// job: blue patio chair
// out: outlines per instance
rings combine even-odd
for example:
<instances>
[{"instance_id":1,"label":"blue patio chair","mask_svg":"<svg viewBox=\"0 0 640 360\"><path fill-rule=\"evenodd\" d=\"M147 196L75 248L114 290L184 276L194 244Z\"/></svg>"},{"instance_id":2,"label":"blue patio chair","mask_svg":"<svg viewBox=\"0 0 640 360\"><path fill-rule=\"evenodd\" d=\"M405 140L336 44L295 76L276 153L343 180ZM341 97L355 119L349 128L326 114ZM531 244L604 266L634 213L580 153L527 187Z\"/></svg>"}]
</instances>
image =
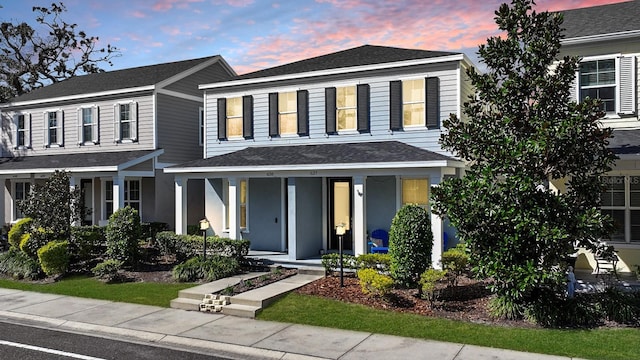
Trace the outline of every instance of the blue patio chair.
<instances>
[{"instance_id":1,"label":"blue patio chair","mask_svg":"<svg viewBox=\"0 0 640 360\"><path fill-rule=\"evenodd\" d=\"M377 229L372 232L371 237L371 241L368 243L371 247L371 253L388 253L389 236L387 231L382 229Z\"/></svg>"}]
</instances>

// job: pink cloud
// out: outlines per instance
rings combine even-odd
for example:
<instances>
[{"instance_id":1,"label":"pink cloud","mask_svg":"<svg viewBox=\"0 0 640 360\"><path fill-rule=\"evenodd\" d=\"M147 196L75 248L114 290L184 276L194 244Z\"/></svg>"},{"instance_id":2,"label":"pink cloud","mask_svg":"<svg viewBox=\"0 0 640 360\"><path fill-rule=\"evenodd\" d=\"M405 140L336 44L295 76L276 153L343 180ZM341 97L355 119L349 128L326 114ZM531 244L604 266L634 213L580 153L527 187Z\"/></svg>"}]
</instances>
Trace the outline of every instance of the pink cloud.
<instances>
[{"instance_id":1,"label":"pink cloud","mask_svg":"<svg viewBox=\"0 0 640 360\"><path fill-rule=\"evenodd\" d=\"M147 16L147 14L141 11L137 10L136 10L132 12L131 15L136 18L146 18Z\"/></svg>"},{"instance_id":2,"label":"pink cloud","mask_svg":"<svg viewBox=\"0 0 640 360\"><path fill-rule=\"evenodd\" d=\"M165 12L175 7L183 9L188 8L190 3L197 3L205 1L203 0L158 0L153 4L152 8L154 11L158 11Z\"/></svg>"},{"instance_id":3,"label":"pink cloud","mask_svg":"<svg viewBox=\"0 0 640 360\"><path fill-rule=\"evenodd\" d=\"M231 6L234 7L245 7L254 3L254 0L226 0L226 3Z\"/></svg>"}]
</instances>

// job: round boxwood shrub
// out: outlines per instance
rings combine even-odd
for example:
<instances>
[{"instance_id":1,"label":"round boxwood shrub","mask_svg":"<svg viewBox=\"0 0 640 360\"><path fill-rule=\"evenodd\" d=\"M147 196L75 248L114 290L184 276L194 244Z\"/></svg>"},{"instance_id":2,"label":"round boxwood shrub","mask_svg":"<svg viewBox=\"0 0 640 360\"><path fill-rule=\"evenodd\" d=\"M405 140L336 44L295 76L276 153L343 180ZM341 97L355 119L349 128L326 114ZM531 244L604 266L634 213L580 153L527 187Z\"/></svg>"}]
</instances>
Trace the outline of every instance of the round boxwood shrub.
<instances>
[{"instance_id":1,"label":"round boxwood shrub","mask_svg":"<svg viewBox=\"0 0 640 360\"><path fill-rule=\"evenodd\" d=\"M34 230L30 233L23 234L21 238L19 248L23 252L29 256L34 259L38 259L37 250L44 246L49 242L53 240L53 233L43 228L39 228Z\"/></svg>"},{"instance_id":2,"label":"round boxwood shrub","mask_svg":"<svg viewBox=\"0 0 640 360\"><path fill-rule=\"evenodd\" d=\"M140 217L137 210L127 206L116 211L110 218L105 230L105 234L107 245L107 255L109 258L122 261L126 265L133 265L138 258L139 252L139 239L141 231Z\"/></svg>"},{"instance_id":3,"label":"round boxwood shrub","mask_svg":"<svg viewBox=\"0 0 640 360\"><path fill-rule=\"evenodd\" d=\"M48 276L64 274L68 268L69 262L69 254L68 250L69 242L67 241L54 240L46 244L37 250L37 255L42 269Z\"/></svg>"},{"instance_id":4,"label":"round boxwood shrub","mask_svg":"<svg viewBox=\"0 0 640 360\"><path fill-rule=\"evenodd\" d=\"M32 222L32 218L23 218L15 223L10 229L8 233L8 241L11 247L18 250L23 236L30 231L30 226Z\"/></svg>"},{"instance_id":5,"label":"round boxwood shrub","mask_svg":"<svg viewBox=\"0 0 640 360\"><path fill-rule=\"evenodd\" d=\"M420 276L425 270L431 266L431 255L433 244L433 238L429 216L425 209L415 204L409 204L402 207L393 218L389 234L389 241L390 271L391 276L398 285L406 287L412 287L416 286Z\"/></svg>"}]
</instances>

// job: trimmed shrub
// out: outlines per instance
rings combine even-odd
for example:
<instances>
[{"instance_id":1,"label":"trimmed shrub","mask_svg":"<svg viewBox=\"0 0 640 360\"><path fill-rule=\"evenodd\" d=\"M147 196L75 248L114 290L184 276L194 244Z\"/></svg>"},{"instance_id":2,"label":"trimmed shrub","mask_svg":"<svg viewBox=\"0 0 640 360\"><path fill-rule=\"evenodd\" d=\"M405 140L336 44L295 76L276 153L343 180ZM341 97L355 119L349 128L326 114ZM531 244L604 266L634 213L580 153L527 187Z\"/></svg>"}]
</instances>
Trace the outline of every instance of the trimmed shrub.
<instances>
[{"instance_id":1,"label":"trimmed shrub","mask_svg":"<svg viewBox=\"0 0 640 360\"><path fill-rule=\"evenodd\" d=\"M638 325L640 322L640 292L636 291L626 291L613 287L607 287L600 297L600 305L606 318L607 319L621 324Z\"/></svg>"},{"instance_id":2,"label":"trimmed shrub","mask_svg":"<svg viewBox=\"0 0 640 360\"><path fill-rule=\"evenodd\" d=\"M0 254L0 273L16 279L36 279L42 277L42 270L39 263L34 259L31 258L21 251L15 248Z\"/></svg>"},{"instance_id":3,"label":"trimmed shrub","mask_svg":"<svg viewBox=\"0 0 640 360\"><path fill-rule=\"evenodd\" d=\"M71 228L71 237L69 245L70 261L73 265L73 263L87 262L97 257L101 257L105 255L104 246L105 241L104 228L97 226L76 226Z\"/></svg>"},{"instance_id":4,"label":"trimmed shrub","mask_svg":"<svg viewBox=\"0 0 640 360\"><path fill-rule=\"evenodd\" d=\"M541 295L527 304L524 311L524 316L528 321L536 323L544 327L582 327L591 328L601 325L603 315L595 294L578 294L573 298L567 298L552 291L544 291Z\"/></svg>"},{"instance_id":5,"label":"trimmed shrub","mask_svg":"<svg viewBox=\"0 0 640 360\"><path fill-rule=\"evenodd\" d=\"M340 271L340 258L339 253L331 253L322 255L321 260L321 264L325 269L325 273L328 274L334 271ZM348 254L343 254L343 269L353 270L357 269L356 257L352 255Z\"/></svg>"},{"instance_id":6,"label":"trimmed shrub","mask_svg":"<svg viewBox=\"0 0 640 360\"><path fill-rule=\"evenodd\" d=\"M69 266L69 251L68 253L69 242L67 241L53 240L37 250L38 258L42 269L48 276L64 274Z\"/></svg>"},{"instance_id":7,"label":"trimmed shrub","mask_svg":"<svg viewBox=\"0 0 640 360\"><path fill-rule=\"evenodd\" d=\"M443 253L441 257L441 262L443 269L447 270L447 274L449 278L449 282L451 286L456 286L458 282L458 278L466 271L469 263L469 256L466 252L466 248L464 244L460 243L455 247L448 250Z\"/></svg>"},{"instance_id":8,"label":"trimmed shrub","mask_svg":"<svg viewBox=\"0 0 640 360\"><path fill-rule=\"evenodd\" d=\"M390 273L395 282L400 285L406 287L413 287L417 284L421 274L431 266L431 257L433 237L429 215L425 209L415 204L409 204L402 207L393 218L389 234Z\"/></svg>"},{"instance_id":9,"label":"trimmed shrub","mask_svg":"<svg viewBox=\"0 0 640 360\"><path fill-rule=\"evenodd\" d=\"M38 259L37 251L49 242L54 240L54 236L52 232L44 229L45 228L39 228L29 233L23 235L20 242L20 250L22 251L30 257L34 259Z\"/></svg>"},{"instance_id":10,"label":"trimmed shrub","mask_svg":"<svg viewBox=\"0 0 640 360\"><path fill-rule=\"evenodd\" d=\"M133 265L138 258L139 254L140 222L140 218L136 210L128 206L117 210L114 214L112 214L106 227L105 232L107 247L107 255L109 258L122 261L126 265Z\"/></svg>"},{"instance_id":11,"label":"trimmed shrub","mask_svg":"<svg viewBox=\"0 0 640 360\"><path fill-rule=\"evenodd\" d=\"M91 270L94 276L98 278L107 282L113 282L119 278L119 272L123 265L122 261L112 259L108 259L94 266Z\"/></svg>"},{"instance_id":12,"label":"trimmed shrub","mask_svg":"<svg viewBox=\"0 0 640 360\"><path fill-rule=\"evenodd\" d=\"M393 287L393 279L389 276L381 274L377 271L371 268L367 268L358 270L357 275L360 282L361 288L363 293L368 294L370 293L381 296L385 296Z\"/></svg>"},{"instance_id":13,"label":"trimmed shrub","mask_svg":"<svg viewBox=\"0 0 640 360\"><path fill-rule=\"evenodd\" d=\"M175 255L177 260L181 261L195 256L202 255L203 247L203 236L193 235L178 235L170 231L157 232L155 245L159 250L162 255ZM248 254L250 246L250 240L222 238L215 236L209 236L207 239L207 254L214 254L232 257L240 261Z\"/></svg>"},{"instance_id":14,"label":"trimmed shrub","mask_svg":"<svg viewBox=\"0 0 640 360\"><path fill-rule=\"evenodd\" d=\"M8 242L12 248L18 249L22 240L23 235L29 233L32 220L31 218L23 218L16 222L10 229L8 233Z\"/></svg>"},{"instance_id":15,"label":"trimmed shrub","mask_svg":"<svg viewBox=\"0 0 640 360\"><path fill-rule=\"evenodd\" d=\"M172 271L172 275L176 280L181 282L212 281L238 274L240 270L240 266L237 260L233 258L217 255L211 255L205 260L200 256L189 259L185 263L175 266Z\"/></svg>"},{"instance_id":16,"label":"trimmed shrub","mask_svg":"<svg viewBox=\"0 0 640 360\"><path fill-rule=\"evenodd\" d=\"M440 288L438 285L442 280L446 278L447 270L440 270L429 268L422 273L420 277L419 284L419 288L422 296L429 301L431 306L433 307L435 302L439 297L440 293Z\"/></svg>"},{"instance_id":17,"label":"trimmed shrub","mask_svg":"<svg viewBox=\"0 0 640 360\"><path fill-rule=\"evenodd\" d=\"M390 265L390 257L388 254L380 253L376 253L372 254L362 254L356 257L357 269L367 269L367 268L376 270L381 273L388 273Z\"/></svg>"}]
</instances>

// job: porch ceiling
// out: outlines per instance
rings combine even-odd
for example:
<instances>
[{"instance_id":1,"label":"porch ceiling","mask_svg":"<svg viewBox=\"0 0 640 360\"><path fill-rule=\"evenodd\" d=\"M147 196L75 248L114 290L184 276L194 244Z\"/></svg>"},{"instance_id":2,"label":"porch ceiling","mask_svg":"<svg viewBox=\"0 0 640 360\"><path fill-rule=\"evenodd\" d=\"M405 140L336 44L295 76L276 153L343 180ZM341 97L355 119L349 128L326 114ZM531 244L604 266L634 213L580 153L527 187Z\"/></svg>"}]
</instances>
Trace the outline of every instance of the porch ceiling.
<instances>
[{"instance_id":1,"label":"porch ceiling","mask_svg":"<svg viewBox=\"0 0 640 360\"><path fill-rule=\"evenodd\" d=\"M64 154L53 155L0 158L0 175L8 175L26 173L50 173L56 170L64 170L73 172L102 171L119 171L161 155L164 150L148 150L116 152L103 152Z\"/></svg>"},{"instance_id":2,"label":"porch ceiling","mask_svg":"<svg viewBox=\"0 0 640 360\"><path fill-rule=\"evenodd\" d=\"M463 167L463 163L457 159L396 141L341 143L286 146L256 147L249 147L235 152L198 160L166 168L165 172L173 173L228 170L235 171L266 167L270 169L305 168L309 167L333 169L344 168L434 167Z\"/></svg>"}]
</instances>

